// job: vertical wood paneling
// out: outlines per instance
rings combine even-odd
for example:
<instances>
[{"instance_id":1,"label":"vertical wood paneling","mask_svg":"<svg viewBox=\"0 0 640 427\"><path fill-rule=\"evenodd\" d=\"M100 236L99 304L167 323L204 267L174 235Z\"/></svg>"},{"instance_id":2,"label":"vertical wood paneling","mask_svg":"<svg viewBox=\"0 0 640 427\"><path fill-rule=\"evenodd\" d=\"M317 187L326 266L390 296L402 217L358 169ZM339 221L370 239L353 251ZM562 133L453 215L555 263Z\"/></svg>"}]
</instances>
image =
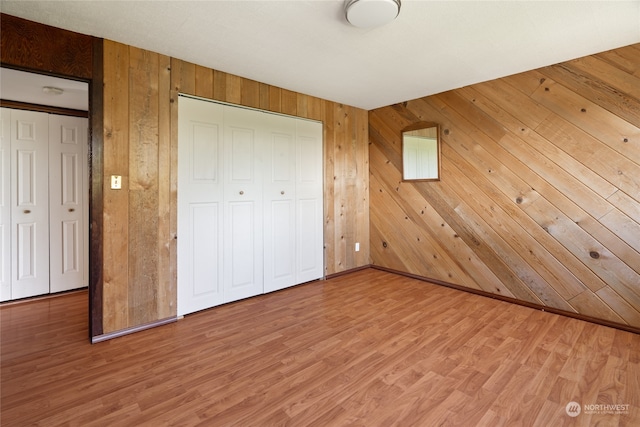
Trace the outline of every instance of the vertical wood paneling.
<instances>
[{"instance_id":1,"label":"vertical wood paneling","mask_svg":"<svg viewBox=\"0 0 640 427\"><path fill-rule=\"evenodd\" d=\"M159 254L157 249L159 245L158 223L159 201L158 184L159 180L158 167L158 128L159 124L158 95L158 54L136 48L130 46L129 111L129 183L128 187L129 207L129 275L128 279L129 293L128 309L130 322L135 326L157 320L156 294L157 294Z\"/></svg>"},{"instance_id":2,"label":"vertical wood paneling","mask_svg":"<svg viewBox=\"0 0 640 427\"><path fill-rule=\"evenodd\" d=\"M137 326L176 315L176 273L177 157L177 112L178 94L182 93L322 121L324 125L325 181L325 242L326 274L331 274L369 264L368 181L367 112L239 77L154 53L108 41L105 45L105 96L111 100L105 108L105 184L111 174L126 175L122 191L105 188L105 223L110 227L105 233L105 273L110 272L104 288L104 334ZM359 241L361 250L355 254L354 243Z\"/></svg>"},{"instance_id":3,"label":"vertical wood paneling","mask_svg":"<svg viewBox=\"0 0 640 427\"><path fill-rule=\"evenodd\" d=\"M158 283L158 289L156 302L157 318L162 319L173 316L176 312L177 284L177 257L175 236L177 228L177 203L172 176L173 162L172 155L171 90L171 74L170 57L159 54L158 59L158 197L158 243L158 269L157 273Z\"/></svg>"},{"instance_id":4,"label":"vertical wood paneling","mask_svg":"<svg viewBox=\"0 0 640 427\"><path fill-rule=\"evenodd\" d=\"M103 328L105 333L130 327L129 318L129 289L128 284L129 242L129 200L128 196L129 146L129 51L127 46L105 40L104 45L104 181L103 234L104 246L103 265ZM110 190L110 175L122 175L122 190Z\"/></svg>"},{"instance_id":5,"label":"vertical wood paneling","mask_svg":"<svg viewBox=\"0 0 640 427\"><path fill-rule=\"evenodd\" d=\"M371 147L371 257L374 264L454 284L483 290L616 323L640 326L640 96L640 45L636 45L379 109L369 112L369 131ZM421 120L438 121L442 130L442 179L438 182L402 182L400 176L399 134L404 124Z\"/></svg>"},{"instance_id":6,"label":"vertical wood paneling","mask_svg":"<svg viewBox=\"0 0 640 427\"><path fill-rule=\"evenodd\" d=\"M104 151L104 239L103 334L146 324L176 315L176 264L175 241L176 220L175 215L175 180L172 176L171 76L170 57L113 42L106 41L104 47L105 78ZM111 190L110 175L123 175L122 190Z\"/></svg>"},{"instance_id":7,"label":"vertical wood paneling","mask_svg":"<svg viewBox=\"0 0 640 427\"><path fill-rule=\"evenodd\" d=\"M214 79L213 70L208 68L195 65L195 95L205 98L213 98L214 94Z\"/></svg>"}]
</instances>

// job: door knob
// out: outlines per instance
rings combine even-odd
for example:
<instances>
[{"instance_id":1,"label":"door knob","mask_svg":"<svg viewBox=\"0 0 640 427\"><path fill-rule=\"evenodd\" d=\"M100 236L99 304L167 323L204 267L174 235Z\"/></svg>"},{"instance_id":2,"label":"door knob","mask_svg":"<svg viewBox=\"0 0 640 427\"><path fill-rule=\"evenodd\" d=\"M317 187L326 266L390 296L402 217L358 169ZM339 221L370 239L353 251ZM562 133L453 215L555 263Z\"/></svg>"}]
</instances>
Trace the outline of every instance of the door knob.
<instances>
[{"instance_id":1,"label":"door knob","mask_svg":"<svg viewBox=\"0 0 640 427\"><path fill-rule=\"evenodd\" d=\"M243 193L245 192L241 190L239 193L241 195L245 194Z\"/></svg>"},{"instance_id":2,"label":"door knob","mask_svg":"<svg viewBox=\"0 0 640 427\"><path fill-rule=\"evenodd\" d=\"M68 210L69 212L73 212L76 210L73 208L69 208Z\"/></svg>"},{"instance_id":3,"label":"door knob","mask_svg":"<svg viewBox=\"0 0 640 427\"><path fill-rule=\"evenodd\" d=\"M32 212L29 210L24 210L24 213L27 214L28 214Z\"/></svg>"},{"instance_id":4,"label":"door knob","mask_svg":"<svg viewBox=\"0 0 640 427\"><path fill-rule=\"evenodd\" d=\"M280 194L283 195L285 194L285 191L281 191Z\"/></svg>"}]
</instances>

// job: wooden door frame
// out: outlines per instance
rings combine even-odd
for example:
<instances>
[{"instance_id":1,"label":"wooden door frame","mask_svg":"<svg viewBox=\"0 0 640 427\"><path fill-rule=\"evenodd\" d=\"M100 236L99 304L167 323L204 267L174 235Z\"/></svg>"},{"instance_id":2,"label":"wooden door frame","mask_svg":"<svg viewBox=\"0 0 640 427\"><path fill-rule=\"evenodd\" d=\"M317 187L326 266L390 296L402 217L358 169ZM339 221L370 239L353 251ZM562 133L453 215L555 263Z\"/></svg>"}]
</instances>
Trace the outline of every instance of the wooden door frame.
<instances>
[{"instance_id":1,"label":"wooden door frame","mask_svg":"<svg viewBox=\"0 0 640 427\"><path fill-rule=\"evenodd\" d=\"M89 299L89 338L103 334L103 173L104 168L103 151L103 75L103 39L77 33L53 27L5 14L0 14L0 65L9 68L81 81L89 83L89 145L88 149L89 165Z\"/></svg>"}]
</instances>

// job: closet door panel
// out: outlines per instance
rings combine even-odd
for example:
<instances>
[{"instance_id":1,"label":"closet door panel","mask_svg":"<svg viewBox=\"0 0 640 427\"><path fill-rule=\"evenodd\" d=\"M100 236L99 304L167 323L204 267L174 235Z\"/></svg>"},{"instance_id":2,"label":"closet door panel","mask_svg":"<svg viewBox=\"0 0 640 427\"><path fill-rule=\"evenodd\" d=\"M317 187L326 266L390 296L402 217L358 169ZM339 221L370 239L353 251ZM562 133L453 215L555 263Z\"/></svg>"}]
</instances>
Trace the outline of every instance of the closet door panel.
<instances>
[{"instance_id":1,"label":"closet door panel","mask_svg":"<svg viewBox=\"0 0 640 427\"><path fill-rule=\"evenodd\" d=\"M189 251L197 257L198 262L193 263L190 295L196 298L215 299L217 303L222 302L222 283L218 275L222 270L221 255L219 245L222 240L221 228L210 225L221 223L221 203L191 203L190 207L190 233L192 237L192 246Z\"/></svg>"},{"instance_id":2,"label":"closet door panel","mask_svg":"<svg viewBox=\"0 0 640 427\"><path fill-rule=\"evenodd\" d=\"M295 202L290 198L282 200L270 200L265 213L265 292L270 292L288 287L295 284L296 271L295 236Z\"/></svg>"},{"instance_id":3,"label":"closet door panel","mask_svg":"<svg viewBox=\"0 0 640 427\"><path fill-rule=\"evenodd\" d=\"M265 292L269 292L295 285L296 276L295 201L295 166L296 158L295 135L295 120L289 117L270 114L265 115L267 122L267 138L265 142L264 161L265 174L264 179L265 211L264 225L265 247Z\"/></svg>"},{"instance_id":4,"label":"closet door panel","mask_svg":"<svg viewBox=\"0 0 640 427\"><path fill-rule=\"evenodd\" d=\"M78 288L88 285L83 281L86 276L84 272L87 242L87 227L84 221L84 205L87 198L84 179L86 165L84 153L87 142L87 119L83 118L49 115L49 151L50 166L49 175L50 237L50 292L58 292Z\"/></svg>"},{"instance_id":5,"label":"closet door panel","mask_svg":"<svg viewBox=\"0 0 640 427\"><path fill-rule=\"evenodd\" d=\"M180 96L179 101L178 188L178 295L177 314L183 315L224 303L223 284L223 180L222 172L223 150L223 109L221 105Z\"/></svg>"},{"instance_id":6,"label":"closet door panel","mask_svg":"<svg viewBox=\"0 0 640 427\"><path fill-rule=\"evenodd\" d=\"M298 119L296 131L296 199L297 213L296 218L297 254L297 268L296 283L302 283L324 277L324 256L323 215L323 132L321 123Z\"/></svg>"},{"instance_id":7,"label":"closet door panel","mask_svg":"<svg viewBox=\"0 0 640 427\"><path fill-rule=\"evenodd\" d=\"M49 293L49 208L48 185L48 114L28 111L13 111L11 115L11 155L12 159L11 182L11 220L13 227L11 240L12 264L12 275L11 298L16 299Z\"/></svg>"},{"instance_id":8,"label":"closet door panel","mask_svg":"<svg viewBox=\"0 0 640 427\"><path fill-rule=\"evenodd\" d=\"M11 111L2 107L0 110L0 301L6 301L11 299L11 228L11 201L10 197L11 193L10 180L10 160L11 134L10 129L11 121L10 117Z\"/></svg>"},{"instance_id":9,"label":"closet door panel","mask_svg":"<svg viewBox=\"0 0 640 427\"><path fill-rule=\"evenodd\" d=\"M261 227L257 226L256 217L260 215L255 202L251 201L232 201L227 203L225 234L226 245L225 250L226 259L225 268L225 302L229 302L263 293L262 266L260 260L262 253Z\"/></svg>"},{"instance_id":10,"label":"closet door panel","mask_svg":"<svg viewBox=\"0 0 640 427\"><path fill-rule=\"evenodd\" d=\"M263 136L263 127L260 113L256 111L224 106L224 203L225 207L224 216L224 301L228 302L261 294L264 290L263 282L263 228L262 159L260 142Z\"/></svg>"}]
</instances>

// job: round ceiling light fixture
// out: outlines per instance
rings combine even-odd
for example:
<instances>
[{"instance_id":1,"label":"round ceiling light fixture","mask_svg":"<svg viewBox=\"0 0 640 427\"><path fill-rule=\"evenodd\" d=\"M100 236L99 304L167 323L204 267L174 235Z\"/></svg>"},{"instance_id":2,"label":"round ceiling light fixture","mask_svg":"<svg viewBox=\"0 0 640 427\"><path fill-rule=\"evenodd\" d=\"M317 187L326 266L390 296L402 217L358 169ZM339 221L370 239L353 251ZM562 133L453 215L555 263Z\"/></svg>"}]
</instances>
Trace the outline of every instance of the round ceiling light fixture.
<instances>
[{"instance_id":1,"label":"round ceiling light fixture","mask_svg":"<svg viewBox=\"0 0 640 427\"><path fill-rule=\"evenodd\" d=\"M401 4L401 0L345 0L345 16L348 22L356 27L365 28L371 28L384 25L394 20L399 15Z\"/></svg>"},{"instance_id":2,"label":"round ceiling light fixture","mask_svg":"<svg viewBox=\"0 0 640 427\"><path fill-rule=\"evenodd\" d=\"M43 92L49 95L60 95L64 93L64 89L56 87L50 86L44 86L42 89Z\"/></svg>"}]
</instances>

